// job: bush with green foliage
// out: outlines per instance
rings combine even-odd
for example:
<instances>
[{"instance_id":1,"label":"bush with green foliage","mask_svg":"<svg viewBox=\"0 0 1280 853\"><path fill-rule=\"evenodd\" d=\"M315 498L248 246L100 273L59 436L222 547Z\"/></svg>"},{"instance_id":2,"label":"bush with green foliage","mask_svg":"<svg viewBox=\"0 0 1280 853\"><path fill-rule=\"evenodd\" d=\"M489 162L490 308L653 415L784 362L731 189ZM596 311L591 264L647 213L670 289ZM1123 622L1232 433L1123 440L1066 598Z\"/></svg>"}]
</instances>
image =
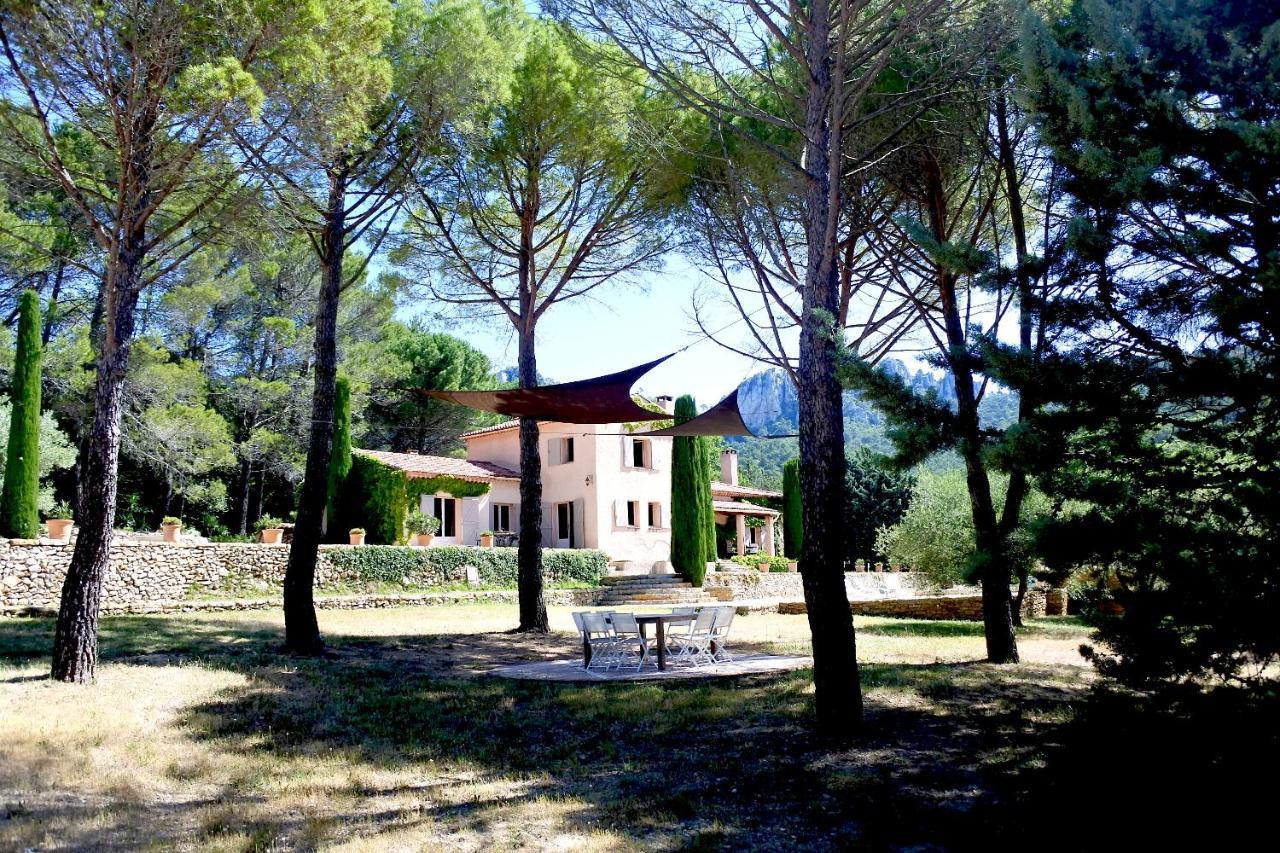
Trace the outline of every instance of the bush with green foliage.
<instances>
[{"instance_id":1,"label":"bush with green foliage","mask_svg":"<svg viewBox=\"0 0 1280 853\"><path fill-rule=\"evenodd\" d=\"M342 375L336 379L334 410L334 429L332 441L332 450L328 475L326 506L326 531L330 540L335 540L344 523L351 520L342 517L342 508L336 498L343 488L352 463L351 414L351 390L349 380Z\"/></svg>"},{"instance_id":2,"label":"bush with green foliage","mask_svg":"<svg viewBox=\"0 0 1280 853\"><path fill-rule=\"evenodd\" d=\"M784 556L772 556L765 554L754 554L752 555L737 555L732 557L730 561L758 571L762 570L762 566L769 572L790 572L790 561Z\"/></svg>"},{"instance_id":3,"label":"bush with green foliage","mask_svg":"<svg viewBox=\"0 0 1280 853\"><path fill-rule=\"evenodd\" d=\"M353 458L343 498L347 518L360 522L366 528L368 544L394 545L404 541L404 527L407 511L406 484L408 480L404 472L382 463L368 456L356 454Z\"/></svg>"},{"instance_id":4,"label":"bush with green foliage","mask_svg":"<svg viewBox=\"0 0 1280 853\"><path fill-rule=\"evenodd\" d=\"M406 521L406 527L410 535L433 535L439 530L440 520L434 516L426 514L420 510L414 510L408 514Z\"/></svg>"},{"instance_id":5,"label":"bush with green foliage","mask_svg":"<svg viewBox=\"0 0 1280 853\"><path fill-rule=\"evenodd\" d=\"M162 526L182 526L182 518L175 516L164 516L161 522Z\"/></svg>"},{"instance_id":6,"label":"bush with green foliage","mask_svg":"<svg viewBox=\"0 0 1280 853\"><path fill-rule=\"evenodd\" d=\"M255 524L255 530L260 531L267 529L276 529L281 527L284 522L281 519L269 516L264 516L259 518Z\"/></svg>"},{"instance_id":7,"label":"bush with green foliage","mask_svg":"<svg viewBox=\"0 0 1280 853\"><path fill-rule=\"evenodd\" d=\"M326 551L326 557L335 567L350 572L365 582L398 582L407 577L422 585L442 585L465 579L467 566L476 567L481 584L515 588L518 573L517 548L484 548L465 546L448 546L425 548L368 546L370 547ZM544 549L542 553L544 571L550 585L558 580L597 584L608 568L608 556L602 551L579 549Z\"/></svg>"},{"instance_id":8,"label":"bush with green foliage","mask_svg":"<svg viewBox=\"0 0 1280 853\"><path fill-rule=\"evenodd\" d=\"M17 538L36 538L40 531L40 522L38 509L40 465L39 461L41 414L41 359L42 355L39 296L34 290L26 290L20 296L17 343L11 391L12 408L2 489L0 493L0 535Z\"/></svg>"},{"instance_id":9,"label":"bush with green foliage","mask_svg":"<svg viewBox=\"0 0 1280 853\"><path fill-rule=\"evenodd\" d=\"M73 509L69 503L64 501L53 504L45 514L46 519L73 519Z\"/></svg>"}]
</instances>

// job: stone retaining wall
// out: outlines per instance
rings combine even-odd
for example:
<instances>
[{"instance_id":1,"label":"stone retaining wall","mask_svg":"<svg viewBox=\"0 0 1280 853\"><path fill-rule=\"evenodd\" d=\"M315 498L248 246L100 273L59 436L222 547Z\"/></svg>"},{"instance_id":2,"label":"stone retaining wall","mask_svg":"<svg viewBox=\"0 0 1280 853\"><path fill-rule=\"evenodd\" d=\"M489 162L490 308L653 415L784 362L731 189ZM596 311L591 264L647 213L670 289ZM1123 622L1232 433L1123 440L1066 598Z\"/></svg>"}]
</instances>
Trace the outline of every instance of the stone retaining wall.
<instances>
[{"instance_id":1,"label":"stone retaining wall","mask_svg":"<svg viewBox=\"0 0 1280 853\"><path fill-rule=\"evenodd\" d=\"M982 600L980 595L937 595L892 599L858 600L850 602L852 612L857 615L864 615L934 620L982 621ZM1025 598L1022 613L1024 618L1032 618L1045 615L1045 594L1037 592L1028 592ZM789 601L778 604L777 612L784 614L805 614L807 610L804 601Z\"/></svg>"},{"instance_id":2,"label":"stone retaining wall","mask_svg":"<svg viewBox=\"0 0 1280 853\"><path fill-rule=\"evenodd\" d=\"M173 544L151 541L117 540L114 544L103 588L103 612L150 612L146 608L197 605L192 595L225 594L227 600L252 601L263 597L235 598L249 590L259 593L281 588L289 554L289 546L248 543ZM49 540L0 540L0 612L56 607L73 551L72 545ZM321 545L316 572L316 585L321 588L336 583L361 583L361 578L351 571L336 566L328 555L353 548L349 545ZM278 606L273 597L269 606Z\"/></svg>"},{"instance_id":3,"label":"stone retaining wall","mask_svg":"<svg viewBox=\"0 0 1280 853\"><path fill-rule=\"evenodd\" d=\"M786 600L803 599L802 577L797 573L765 572L717 572L706 575L705 586L714 596L718 589L729 588L735 598L746 599L773 598ZM886 598L899 598L935 592L925 577L908 573L851 573L845 573L846 592L850 600L866 600Z\"/></svg>"}]
</instances>

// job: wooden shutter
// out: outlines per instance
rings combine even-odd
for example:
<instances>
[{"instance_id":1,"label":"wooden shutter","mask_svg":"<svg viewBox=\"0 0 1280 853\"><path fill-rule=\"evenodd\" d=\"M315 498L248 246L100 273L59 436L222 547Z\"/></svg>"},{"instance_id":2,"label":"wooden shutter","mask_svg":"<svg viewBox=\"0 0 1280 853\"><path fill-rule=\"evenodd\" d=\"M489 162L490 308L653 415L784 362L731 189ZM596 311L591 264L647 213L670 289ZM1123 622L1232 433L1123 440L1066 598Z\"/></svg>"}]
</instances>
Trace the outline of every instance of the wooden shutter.
<instances>
[{"instance_id":1,"label":"wooden shutter","mask_svg":"<svg viewBox=\"0 0 1280 853\"><path fill-rule=\"evenodd\" d=\"M461 500L461 537L460 544L467 545L473 545L478 544L481 525L482 502L480 497L468 497Z\"/></svg>"},{"instance_id":2,"label":"wooden shutter","mask_svg":"<svg viewBox=\"0 0 1280 853\"><path fill-rule=\"evenodd\" d=\"M555 508L553 503L549 502L544 502L542 508L541 539L541 543L543 547L552 547L555 543Z\"/></svg>"},{"instance_id":3,"label":"wooden shutter","mask_svg":"<svg viewBox=\"0 0 1280 853\"><path fill-rule=\"evenodd\" d=\"M557 465L561 464L562 458L562 450L563 444L561 439L557 438L552 438L548 443L548 465Z\"/></svg>"},{"instance_id":4,"label":"wooden shutter","mask_svg":"<svg viewBox=\"0 0 1280 853\"><path fill-rule=\"evenodd\" d=\"M574 548L582 548L586 547L585 536L585 500L581 498L573 500L572 507L573 507L572 544Z\"/></svg>"}]
</instances>

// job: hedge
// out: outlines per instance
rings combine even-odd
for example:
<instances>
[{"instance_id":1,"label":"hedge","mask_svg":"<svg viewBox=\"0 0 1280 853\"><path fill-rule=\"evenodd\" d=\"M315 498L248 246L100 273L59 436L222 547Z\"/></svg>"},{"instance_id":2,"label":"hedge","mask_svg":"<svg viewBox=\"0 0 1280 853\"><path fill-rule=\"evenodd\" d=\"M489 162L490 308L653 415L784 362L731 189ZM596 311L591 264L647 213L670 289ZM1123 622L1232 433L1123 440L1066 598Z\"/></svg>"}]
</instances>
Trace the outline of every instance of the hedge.
<instances>
[{"instance_id":1,"label":"hedge","mask_svg":"<svg viewBox=\"0 0 1280 853\"><path fill-rule=\"evenodd\" d=\"M518 567L517 548L485 548L466 546L442 546L427 548L387 546L365 546L325 552L326 558L337 569L351 573L357 580L395 582L407 577L425 585L438 585L465 580L467 565L477 568L481 584L516 587ZM576 549L544 549L542 553L544 571L549 584L565 580L596 584L607 570L608 557L603 551Z\"/></svg>"},{"instance_id":2,"label":"hedge","mask_svg":"<svg viewBox=\"0 0 1280 853\"><path fill-rule=\"evenodd\" d=\"M351 526L364 526L369 544L394 545L403 540L405 519L407 511L406 486L407 479L404 472L386 465L370 457L356 454L353 459L344 490L344 499L347 505L343 514Z\"/></svg>"}]
</instances>

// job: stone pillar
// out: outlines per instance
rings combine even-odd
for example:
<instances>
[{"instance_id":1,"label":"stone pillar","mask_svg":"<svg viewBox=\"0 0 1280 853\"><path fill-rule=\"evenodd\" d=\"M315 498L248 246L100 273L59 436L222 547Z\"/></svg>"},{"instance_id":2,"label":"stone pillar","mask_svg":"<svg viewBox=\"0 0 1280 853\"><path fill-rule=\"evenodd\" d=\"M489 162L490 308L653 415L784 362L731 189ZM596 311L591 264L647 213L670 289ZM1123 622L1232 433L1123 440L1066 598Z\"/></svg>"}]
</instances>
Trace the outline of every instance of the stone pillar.
<instances>
[{"instance_id":1,"label":"stone pillar","mask_svg":"<svg viewBox=\"0 0 1280 853\"><path fill-rule=\"evenodd\" d=\"M774 546L774 538L773 536L774 522L773 518L766 517L763 532L763 547L766 553L770 556L776 556Z\"/></svg>"},{"instance_id":2,"label":"stone pillar","mask_svg":"<svg viewBox=\"0 0 1280 853\"><path fill-rule=\"evenodd\" d=\"M741 556L745 554L746 534L745 516L740 513L735 515L736 543L736 547L737 555Z\"/></svg>"}]
</instances>

